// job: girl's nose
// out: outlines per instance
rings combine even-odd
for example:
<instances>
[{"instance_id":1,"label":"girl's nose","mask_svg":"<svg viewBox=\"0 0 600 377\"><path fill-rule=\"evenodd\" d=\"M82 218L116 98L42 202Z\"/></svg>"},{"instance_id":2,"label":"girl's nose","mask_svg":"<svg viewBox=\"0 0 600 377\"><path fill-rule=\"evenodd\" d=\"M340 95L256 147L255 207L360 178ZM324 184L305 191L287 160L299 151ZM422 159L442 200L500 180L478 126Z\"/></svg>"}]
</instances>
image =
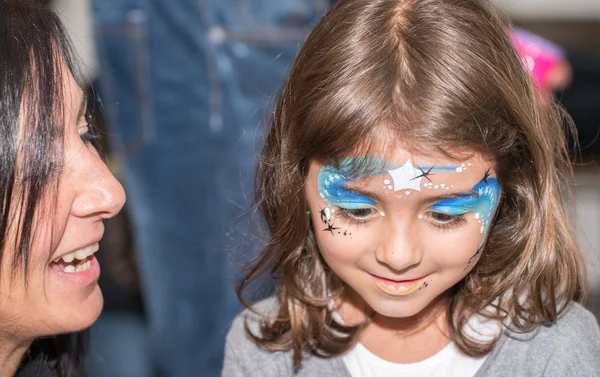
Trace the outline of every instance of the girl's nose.
<instances>
[{"instance_id":1,"label":"girl's nose","mask_svg":"<svg viewBox=\"0 0 600 377\"><path fill-rule=\"evenodd\" d=\"M403 271L419 264L422 258L422 252L419 240L418 232L409 222L389 220L385 231L375 252L377 260L381 263L385 264L395 271Z\"/></svg>"}]
</instances>

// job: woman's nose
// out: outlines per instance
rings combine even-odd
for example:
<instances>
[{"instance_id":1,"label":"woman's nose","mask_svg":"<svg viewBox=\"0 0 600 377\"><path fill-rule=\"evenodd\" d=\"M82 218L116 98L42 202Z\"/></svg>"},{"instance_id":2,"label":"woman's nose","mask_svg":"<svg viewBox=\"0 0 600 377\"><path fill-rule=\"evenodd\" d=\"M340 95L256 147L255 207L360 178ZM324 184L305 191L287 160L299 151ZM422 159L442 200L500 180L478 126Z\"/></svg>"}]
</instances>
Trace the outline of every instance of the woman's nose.
<instances>
[{"instance_id":1,"label":"woman's nose","mask_svg":"<svg viewBox=\"0 0 600 377\"><path fill-rule=\"evenodd\" d=\"M122 208L126 199L125 192L121 184L114 176L103 161L93 152L93 156L89 156L92 160L86 167L83 174L78 177L81 182L75 183L79 188L72 206L72 213L77 216L82 217L86 217L97 216L101 218L109 218L115 216Z\"/></svg>"}]
</instances>

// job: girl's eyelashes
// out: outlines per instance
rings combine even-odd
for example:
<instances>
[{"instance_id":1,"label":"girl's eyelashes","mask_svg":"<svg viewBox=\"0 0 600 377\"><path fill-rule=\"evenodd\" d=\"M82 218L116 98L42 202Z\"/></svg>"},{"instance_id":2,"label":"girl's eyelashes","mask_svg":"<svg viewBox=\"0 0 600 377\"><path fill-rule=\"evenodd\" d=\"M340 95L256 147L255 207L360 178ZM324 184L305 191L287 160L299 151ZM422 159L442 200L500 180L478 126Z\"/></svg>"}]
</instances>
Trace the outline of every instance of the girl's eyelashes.
<instances>
[{"instance_id":1,"label":"girl's eyelashes","mask_svg":"<svg viewBox=\"0 0 600 377\"><path fill-rule=\"evenodd\" d=\"M467 222L466 213L458 214L451 214L435 211L428 211L426 214L427 219L436 227L446 229L451 229L459 226L462 224ZM337 213L349 222L360 224L365 223L374 218L380 215L377 209L370 207L351 209L338 207Z\"/></svg>"},{"instance_id":2,"label":"girl's eyelashes","mask_svg":"<svg viewBox=\"0 0 600 377\"><path fill-rule=\"evenodd\" d=\"M433 225L441 228L448 229L453 228L459 226L467 221L465 213L461 214L457 214L455 215L441 212L431 211L426 214L428 218L433 224Z\"/></svg>"},{"instance_id":3,"label":"girl's eyelashes","mask_svg":"<svg viewBox=\"0 0 600 377\"><path fill-rule=\"evenodd\" d=\"M337 213L342 215L342 216L350 221L358 223L363 223L369 220L378 213L376 209L369 207L353 209L342 208L340 207Z\"/></svg>"}]
</instances>

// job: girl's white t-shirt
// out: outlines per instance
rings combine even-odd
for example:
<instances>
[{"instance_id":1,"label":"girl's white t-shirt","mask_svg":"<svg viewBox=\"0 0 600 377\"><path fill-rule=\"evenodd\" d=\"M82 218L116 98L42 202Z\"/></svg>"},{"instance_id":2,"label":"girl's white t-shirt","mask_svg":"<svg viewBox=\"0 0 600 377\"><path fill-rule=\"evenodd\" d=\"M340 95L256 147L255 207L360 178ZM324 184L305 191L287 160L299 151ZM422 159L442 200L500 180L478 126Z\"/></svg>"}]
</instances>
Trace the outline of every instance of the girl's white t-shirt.
<instances>
[{"instance_id":1,"label":"girl's white t-shirt","mask_svg":"<svg viewBox=\"0 0 600 377\"><path fill-rule=\"evenodd\" d=\"M433 356L418 362L407 364L396 363L385 360L374 354L360 343L342 357L344 362L352 377L473 377L486 360L487 356L475 358L462 354L451 341L447 346ZM502 327L497 323L485 320L475 315L468 322L467 332L472 338L485 341L498 336Z\"/></svg>"},{"instance_id":2,"label":"girl's white t-shirt","mask_svg":"<svg viewBox=\"0 0 600 377\"><path fill-rule=\"evenodd\" d=\"M470 377L474 376L485 360L487 356L479 358L474 358L461 354L451 341L449 344L436 354L422 361L408 364L402 364L390 362L379 357L371 352L360 343L359 343L343 357L344 362L352 377L447 377Z\"/></svg>"}]
</instances>

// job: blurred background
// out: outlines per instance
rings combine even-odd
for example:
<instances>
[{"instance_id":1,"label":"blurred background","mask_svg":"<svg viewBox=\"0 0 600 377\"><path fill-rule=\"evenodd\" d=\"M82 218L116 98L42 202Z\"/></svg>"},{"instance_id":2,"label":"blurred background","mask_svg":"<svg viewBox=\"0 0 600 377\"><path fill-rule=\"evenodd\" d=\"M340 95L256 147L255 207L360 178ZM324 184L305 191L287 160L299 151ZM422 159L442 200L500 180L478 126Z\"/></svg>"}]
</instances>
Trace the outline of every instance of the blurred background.
<instances>
[{"instance_id":1,"label":"blurred background","mask_svg":"<svg viewBox=\"0 0 600 377\"><path fill-rule=\"evenodd\" d=\"M81 60L84 80L100 94L106 115L96 111L97 122L110 136L107 147L110 166L126 187L129 201L123 214L109 221L99 258L103 271L100 283L105 297L105 310L92 330L90 375L97 377L217 376L220 368L219 354L228 324L239 308L232 290L236 276L228 266L243 259L227 260L221 250L254 249L251 243L240 245L236 235L253 235L247 223L239 220L252 199L252 177L256 151L260 144L260 126L268 117L274 98L297 48L315 22L334 1L322 0L173 1L169 0L52 0L53 6L64 19ZM569 63L555 93L576 122L581 150L576 162L575 211L578 236L587 254L590 274L590 308L600 319L600 168L595 158L600 152L600 0L496 0L516 25L558 45ZM269 282L256 296L267 296ZM188 355L202 355L193 360Z\"/></svg>"},{"instance_id":2,"label":"blurred background","mask_svg":"<svg viewBox=\"0 0 600 377\"><path fill-rule=\"evenodd\" d=\"M572 80L565 89L555 93L574 120L579 137L580 153L575 159L576 182L573 188L576 198L575 213L576 227L579 240L588 257L590 291L589 308L600 318L600 172L597 156L600 156L600 71L600 0L495 0L505 10L516 24L563 47L572 70Z\"/></svg>"}]
</instances>

